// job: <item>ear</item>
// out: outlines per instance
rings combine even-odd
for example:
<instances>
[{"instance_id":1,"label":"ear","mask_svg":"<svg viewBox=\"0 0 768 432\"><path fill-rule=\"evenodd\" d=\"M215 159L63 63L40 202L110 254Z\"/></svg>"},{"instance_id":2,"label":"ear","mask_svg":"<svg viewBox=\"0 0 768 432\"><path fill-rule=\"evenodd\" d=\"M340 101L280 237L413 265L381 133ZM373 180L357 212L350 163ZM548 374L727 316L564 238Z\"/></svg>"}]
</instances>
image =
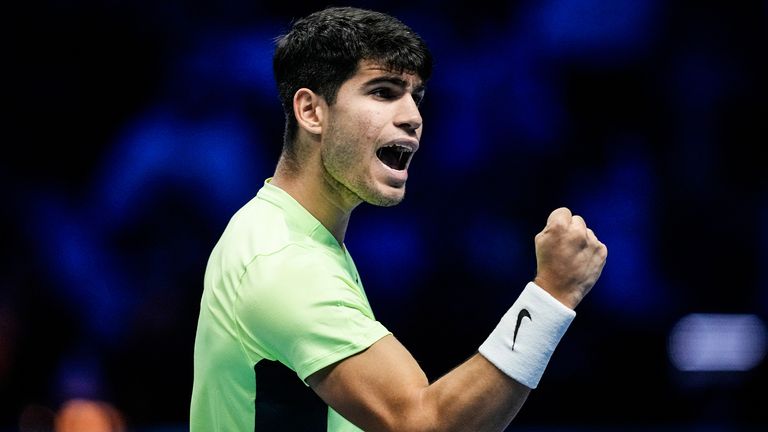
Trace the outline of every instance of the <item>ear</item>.
<instances>
[{"instance_id":1,"label":"ear","mask_svg":"<svg viewBox=\"0 0 768 432\"><path fill-rule=\"evenodd\" d=\"M322 133L322 125L324 118L325 110L326 106L324 98L307 88L301 88L294 94L293 103L294 114L300 128L301 128L312 134L318 135Z\"/></svg>"}]
</instances>

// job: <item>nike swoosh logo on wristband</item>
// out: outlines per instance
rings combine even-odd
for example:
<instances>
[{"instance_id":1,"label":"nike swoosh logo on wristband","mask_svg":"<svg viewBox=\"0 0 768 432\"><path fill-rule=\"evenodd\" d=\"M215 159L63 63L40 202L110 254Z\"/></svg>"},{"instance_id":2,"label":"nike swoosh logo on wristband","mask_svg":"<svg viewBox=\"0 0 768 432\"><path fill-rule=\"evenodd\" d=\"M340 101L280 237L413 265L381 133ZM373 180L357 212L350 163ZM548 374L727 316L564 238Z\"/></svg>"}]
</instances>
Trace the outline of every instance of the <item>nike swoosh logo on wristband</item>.
<instances>
[{"instance_id":1,"label":"nike swoosh logo on wristband","mask_svg":"<svg viewBox=\"0 0 768 432\"><path fill-rule=\"evenodd\" d=\"M533 321L531 315L527 309L524 308L520 310L518 314L516 326L514 331L513 338L512 350L514 350L514 347L517 334L520 327L521 322L526 316L529 320Z\"/></svg>"}]
</instances>

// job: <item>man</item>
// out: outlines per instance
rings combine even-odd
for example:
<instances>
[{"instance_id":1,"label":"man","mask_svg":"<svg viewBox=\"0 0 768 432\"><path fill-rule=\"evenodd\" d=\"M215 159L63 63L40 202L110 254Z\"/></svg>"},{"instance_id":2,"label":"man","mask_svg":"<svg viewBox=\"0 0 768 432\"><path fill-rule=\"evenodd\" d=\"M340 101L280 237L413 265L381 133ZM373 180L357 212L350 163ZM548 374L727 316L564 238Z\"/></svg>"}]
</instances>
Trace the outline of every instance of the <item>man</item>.
<instances>
[{"instance_id":1,"label":"man","mask_svg":"<svg viewBox=\"0 0 768 432\"><path fill-rule=\"evenodd\" d=\"M300 20L278 42L274 58L274 70L286 116L284 148L273 177L267 180L256 196L235 214L211 254L206 273L195 347L195 372L191 411L192 431L292 430L311 413L302 411L274 420L283 410L285 400L263 403L264 393L272 382L261 373L260 365L281 364L292 370L292 380L312 389L329 407L321 425L305 429L339 431L503 430L517 413L531 389L535 388L554 348L575 314L572 310L597 281L608 253L582 219L563 207L552 212L543 231L536 236L537 274L475 355L432 384L411 355L374 316L343 240L352 210L362 202L388 207L403 200L410 161L420 144L422 121L418 106L431 71L431 57L423 41L400 21L384 14L352 8L328 8Z\"/></svg>"}]
</instances>

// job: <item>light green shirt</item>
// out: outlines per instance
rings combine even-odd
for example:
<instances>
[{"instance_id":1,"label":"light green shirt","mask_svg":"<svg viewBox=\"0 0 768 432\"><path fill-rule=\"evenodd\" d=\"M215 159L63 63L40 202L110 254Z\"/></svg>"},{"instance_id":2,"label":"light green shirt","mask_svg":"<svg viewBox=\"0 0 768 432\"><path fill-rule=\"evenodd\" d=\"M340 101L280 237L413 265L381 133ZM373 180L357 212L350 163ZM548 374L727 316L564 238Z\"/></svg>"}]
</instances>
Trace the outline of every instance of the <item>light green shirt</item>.
<instances>
[{"instance_id":1,"label":"light green shirt","mask_svg":"<svg viewBox=\"0 0 768 432\"><path fill-rule=\"evenodd\" d=\"M287 193L270 183L268 179L255 197L233 216L210 256L206 271L194 351L194 380L190 417L191 431L253 431L256 413L255 402L257 386L254 365L262 359L277 360L296 372L298 379L304 380L314 372L365 349L390 332L374 318L351 256L321 223ZM328 431L359 431L356 427L328 408Z\"/></svg>"}]
</instances>

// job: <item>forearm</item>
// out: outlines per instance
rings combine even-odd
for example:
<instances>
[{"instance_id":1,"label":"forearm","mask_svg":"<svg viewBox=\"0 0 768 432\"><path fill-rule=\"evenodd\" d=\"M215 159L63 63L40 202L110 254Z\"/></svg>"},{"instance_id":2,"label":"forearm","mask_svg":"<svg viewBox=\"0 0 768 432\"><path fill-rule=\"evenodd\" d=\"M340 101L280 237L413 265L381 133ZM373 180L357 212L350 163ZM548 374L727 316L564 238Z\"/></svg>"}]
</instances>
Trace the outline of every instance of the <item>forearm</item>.
<instances>
[{"instance_id":1,"label":"forearm","mask_svg":"<svg viewBox=\"0 0 768 432\"><path fill-rule=\"evenodd\" d=\"M557 344L575 315L574 311L566 307L541 288L530 283L479 349L479 353L424 390L425 405L428 413L437 412L439 416L429 419L438 425L437 430L503 430L517 413L531 389L536 387Z\"/></svg>"},{"instance_id":2,"label":"forearm","mask_svg":"<svg viewBox=\"0 0 768 432\"><path fill-rule=\"evenodd\" d=\"M428 412L435 431L503 431L521 408L531 390L506 375L480 354L476 354L465 362L424 389L422 393L424 409Z\"/></svg>"},{"instance_id":3,"label":"forearm","mask_svg":"<svg viewBox=\"0 0 768 432\"><path fill-rule=\"evenodd\" d=\"M513 418L526 398L530 390L502 372L480 354L475 355L431 384L413 357L393 336L387 336L362 352L310 376L307 381L317 393L338 412L364 430L372 432L383 431L409 432L414 431L501 431Z\"/></svg>"},{"instance_id":4,"label":"forearm","mask_svg":"<svg viewBox=\"0 0 768 432\"><path fill-rule=\"evenodd\" d=\"M411 355L392 335L384 337L363 351L318 371L307 378L308 384L336 411L366 431L499 431L504 429L517 414L532 388L536 388L554 350L575 316L573 308L590 289L599 276L608 251L579 216L572 216L567 208L553 211L544 230L536 236L537 264L537 281L544 286L529 283L517 300L504 315L474 356L432 384Z\"/></svg>"}]
</instances>

